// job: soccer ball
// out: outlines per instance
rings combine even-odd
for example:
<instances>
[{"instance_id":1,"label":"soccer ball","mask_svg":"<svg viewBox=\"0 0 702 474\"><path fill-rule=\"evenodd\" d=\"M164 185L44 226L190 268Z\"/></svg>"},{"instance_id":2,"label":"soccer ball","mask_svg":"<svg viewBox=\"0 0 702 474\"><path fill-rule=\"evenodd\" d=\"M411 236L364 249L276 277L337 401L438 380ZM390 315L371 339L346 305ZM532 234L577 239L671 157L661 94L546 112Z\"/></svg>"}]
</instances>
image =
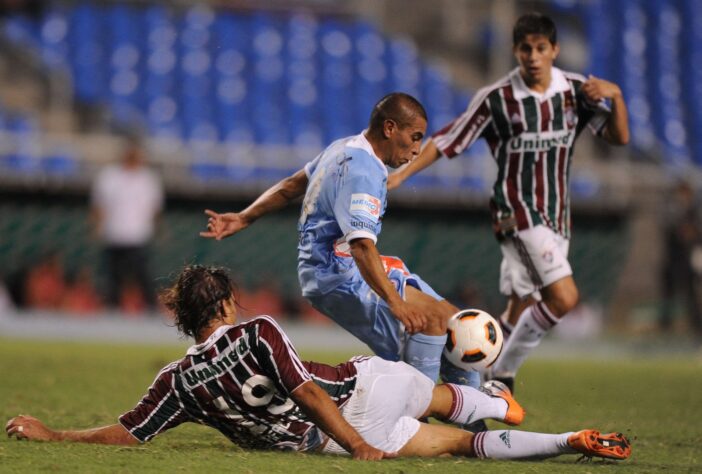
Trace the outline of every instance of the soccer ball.
<instances>
[{"instance_id":1,"label":"soccer ball","mask_svg":"<svg viewBox=\"0 0 702 474\"><path fill-rule=\"evenodd\" d=\"M483 311L475 309L466 309L455 314L448 321L447 341L443 352L446 358L457 367L467 370L482 370L491 366L496 360L502 350L503 342L503 334L497 321L489 314Z\"/></svg>"}]
</instances>

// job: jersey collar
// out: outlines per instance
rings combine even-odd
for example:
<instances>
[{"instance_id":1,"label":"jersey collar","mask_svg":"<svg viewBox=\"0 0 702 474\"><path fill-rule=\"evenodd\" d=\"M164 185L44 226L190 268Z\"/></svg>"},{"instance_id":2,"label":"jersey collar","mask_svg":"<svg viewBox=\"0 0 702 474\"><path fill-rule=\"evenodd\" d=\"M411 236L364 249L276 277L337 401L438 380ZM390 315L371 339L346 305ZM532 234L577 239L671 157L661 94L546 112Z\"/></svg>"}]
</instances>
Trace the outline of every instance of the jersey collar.
<instances>
[{"instance_id":1,"label":"jersey collar","mask_svg":"<svg viewBox=\"0 0 702 474\"><path fill-rule=\"evenodd\" d=\"M234 327L235 326L229 325L222 325L215 330L204 342L191 346L187 351L187 355L195 355L200 354L211 347L225 332Z\"/></svg>"},{"instance_id":2,"label":"jersey collar","mask_svg":"<svg viewBox=\"0 0 702 474\"><path fill-rule=\"evenodd\" d=\"M377 162L381 167L384 171L384 172L387 177L388 172L385 164L375 153L372 146L365 136L367 129L365 129L358 135L354 136L347 142L346 146L354 148L359 148L366 152L371 156L375 158Z\"/></svg>"},{"instance_id":3,"label":"jersey collar","mask_svg":"<svg viewBox=\"0 0 702 474\"><path fill-rule=\"evenodd\" d=\"M542 95L528 88L525 83L519 72L519 68L517 66L510 74L510 80L513 88L515 100L521 100L527 97L532 96L541 101L545 100L561 92L569 90L570 88L563 72L559 69L555 67L552 67L551 74L551 83L546 91Z\"/></svg>"}]
</instances>

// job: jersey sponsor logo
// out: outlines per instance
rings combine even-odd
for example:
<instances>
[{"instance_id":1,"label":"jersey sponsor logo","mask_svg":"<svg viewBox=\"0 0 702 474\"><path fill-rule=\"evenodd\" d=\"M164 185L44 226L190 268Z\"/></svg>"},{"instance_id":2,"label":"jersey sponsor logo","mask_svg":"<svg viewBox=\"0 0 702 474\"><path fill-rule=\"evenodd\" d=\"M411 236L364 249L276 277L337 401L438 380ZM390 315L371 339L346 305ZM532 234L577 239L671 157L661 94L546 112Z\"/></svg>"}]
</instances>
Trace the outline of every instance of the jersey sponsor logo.
<instances>
[{"instance_id":1,"label":"jersey sponsor logo","mask_svg":"<svg viewBox=\"0 0 702 474\"><path fill-rule=\"evenodd\" d=\"M509 149L513 152L536 151L546 151L554 147L561 146L567 147L571 144L573 136L572 132L568 131L560 131L556 132L534 133L523 133L512 138L509 142Z\"/></svg>"},{"instance_id":2,"label":"jersey sponsor logo","mask_svg":"<svg viewBox=\"0 0 702 474\"><path fill-rule=\"evenodd\" d=\"M374 233L375 231L375 225L364 221L356 220L351 220L350 223L351 226L360 230L366 229Z\"/></svg>"},{"instance_id":3,"label":"jersey sponsor logo","mask_svg":"<svg viewBox=\"0 0 702 474\"><path fill-rule=\"evenodd\" d=\"M243 357L249 350L248 343L243 335L235 341L230 347L223 351L214 358L208 361L195 365L183 373L187 385L192 388L218 377L227 371Z\"/></svg>"},{"instance_id":4,"label":"jersey sponsor logo","mask_svg":"<svg viewBox=\"0 0 702 474\"><path fill-rule=\"evenodd\" d=\"M377 222L379 218L381 210L381 200L369 194L363 193L356 193L351 195L351 202L349 210L352 215L359 215L357 214L365 215Z\"/></svg>"}]
</instances>

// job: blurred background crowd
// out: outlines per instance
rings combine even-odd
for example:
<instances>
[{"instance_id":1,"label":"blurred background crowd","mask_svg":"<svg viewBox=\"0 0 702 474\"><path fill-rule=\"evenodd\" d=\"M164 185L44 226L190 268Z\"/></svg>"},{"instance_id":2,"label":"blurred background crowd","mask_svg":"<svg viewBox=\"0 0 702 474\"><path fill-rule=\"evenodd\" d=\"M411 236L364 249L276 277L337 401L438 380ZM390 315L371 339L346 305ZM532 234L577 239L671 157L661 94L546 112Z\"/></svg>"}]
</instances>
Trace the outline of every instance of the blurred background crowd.
<instances>
[{"instance_id":1,"label":"blurred background crowd","mask_svg":"<svg viewBox=\"0 0 702 474\"><path fill-rule=\"evenodd\" d=\"M59 317L98 317L105 314L144 317L161 313L155 294L184 263L212 263L230 266L240 284L241 303L248 314L265 314L317 324L329 323L300 298L296 274L296 208L281 212L230 240L214 243L197 237L205 224L204 209L238 210L269 185L303 166L331 141L363 130L373 103L390 91L405 91L419 98L427 108L430 134L462 112L475 91L512 69L511 26L518 15L534 9L555 18L562 50L557 66L618 82L629 107L632 138L629 147L613 149L584 136L577 145L571 177L574 231L571 260L583 301L564 330L579 335L601 331L702 333L700 290L702 270L702 133L702 4L695 0L433 0L108 1L3 0L0 9L0 312L25 317L48 312ZM493 240L486 206L496 168L483 142L457 160L443 160L392 193L379 245L382 253L402 256L408 266L460 307L481 307L497 315L505 304L498 293L499 251Z\"/></svg>"}]
</instances>

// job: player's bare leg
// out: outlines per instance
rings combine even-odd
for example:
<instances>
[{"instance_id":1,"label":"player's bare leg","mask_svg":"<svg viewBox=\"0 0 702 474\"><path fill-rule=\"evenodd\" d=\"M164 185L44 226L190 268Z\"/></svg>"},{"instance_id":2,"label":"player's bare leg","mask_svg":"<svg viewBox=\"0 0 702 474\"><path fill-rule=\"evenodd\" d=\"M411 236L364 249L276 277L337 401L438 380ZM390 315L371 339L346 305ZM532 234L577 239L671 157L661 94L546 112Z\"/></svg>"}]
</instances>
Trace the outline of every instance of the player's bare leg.
<instances>
[{"instance_id":1,"label":"player's bare leg","mask_svg":"<svg viewBox=\"0 0 702 474\"><path fill-rule=\"evenodd\" d=\"M575 454L580 453L588 457L601 457L613 459L626 459L631 455L631 448L627 439L618 433L602 434L593 430L584 430L576 433L570 432L559 434L534 433L514 430L495 430L475 434L447 426L422 424L418 432L403 447L398 453L401 456L412 456L431 457L450 455L508 460L513 459L547 458L564 454ZM581 442L586 438L588 443Z\"/></svg>"},{"instance_id":2,"label":"player's bare leg","mask_svg":"<svg viewBox=\"0 0 702 474\"><path fill-rule=\"evenodd\" d=\"M572 276L567 276L545 287L540 290L543 300L528 307L523 311L510 337L505 344L502 353L492 369L492 377L505 383L513 390L514 376L530 352L537 347L547 332L558 323L561 318L576 306L579 296L578 291Z\"/></svg>"}]
</instances>

